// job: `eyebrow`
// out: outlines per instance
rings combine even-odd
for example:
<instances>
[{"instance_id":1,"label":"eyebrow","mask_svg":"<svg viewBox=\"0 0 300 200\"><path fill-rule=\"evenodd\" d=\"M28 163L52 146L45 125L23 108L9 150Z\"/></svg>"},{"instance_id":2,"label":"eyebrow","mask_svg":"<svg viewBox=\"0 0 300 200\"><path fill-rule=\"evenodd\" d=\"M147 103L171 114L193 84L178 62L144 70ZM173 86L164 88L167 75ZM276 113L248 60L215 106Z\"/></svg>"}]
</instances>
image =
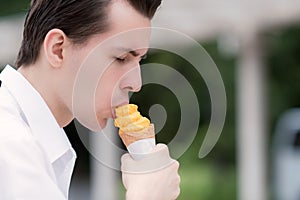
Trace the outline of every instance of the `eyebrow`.
<instances>
[{"instance_id":1,"label":"eyebrow","mask_svg":"<svg viewBox=\"0 0 300 200\"><path fill-rule=\"evenodd\" d=\"M140 58L145 59L147 56L147 51L145 54L140 56L140 54L134 50L126 48L118 48L121 50L125 52L129 53L135 57L141 56L140 57Z\"/></svg>"}]
</instances>

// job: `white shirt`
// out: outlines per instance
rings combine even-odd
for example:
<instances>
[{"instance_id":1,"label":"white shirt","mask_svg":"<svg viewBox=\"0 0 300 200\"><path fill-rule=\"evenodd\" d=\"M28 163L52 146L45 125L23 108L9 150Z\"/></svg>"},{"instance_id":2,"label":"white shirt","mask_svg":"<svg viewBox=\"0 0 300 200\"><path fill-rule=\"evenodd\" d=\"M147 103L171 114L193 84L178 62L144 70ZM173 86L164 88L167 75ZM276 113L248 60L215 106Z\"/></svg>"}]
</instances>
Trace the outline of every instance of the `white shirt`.
<instances>
[{"instance_id":1,"label":"white shirt","mask_svg":"<svg viewBox=\"0 0 300 200\"><path fill-rule=\"evenodd\" d=\"M0 89L0 200L11 200L15 199L30 200L64 200L68 199L68 191L76 157L76 155L63 129L59 126L47 105L40 95L22 75L10 66L7 66L0 75L0 80L2 83Z\"/></svg>"}]
</instances>

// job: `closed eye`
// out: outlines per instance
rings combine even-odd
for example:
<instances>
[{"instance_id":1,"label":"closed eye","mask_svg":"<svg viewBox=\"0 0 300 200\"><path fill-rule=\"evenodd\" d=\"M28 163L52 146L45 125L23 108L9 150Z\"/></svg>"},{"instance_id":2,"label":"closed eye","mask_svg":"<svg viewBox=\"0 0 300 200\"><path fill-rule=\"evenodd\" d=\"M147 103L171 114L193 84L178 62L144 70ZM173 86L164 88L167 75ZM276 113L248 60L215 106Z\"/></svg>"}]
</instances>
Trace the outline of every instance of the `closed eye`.
<instances>
[{"instance_id":1,"label":"closed eye","mask_svg":"<svg viewBox=\"0 0 300 200\"><path fill-rule=\"evenodd\" d=\"M117 56L116 60L121 63L122 63L126 62L126 58L118 58Z\"/></svg>"}]
</instances>

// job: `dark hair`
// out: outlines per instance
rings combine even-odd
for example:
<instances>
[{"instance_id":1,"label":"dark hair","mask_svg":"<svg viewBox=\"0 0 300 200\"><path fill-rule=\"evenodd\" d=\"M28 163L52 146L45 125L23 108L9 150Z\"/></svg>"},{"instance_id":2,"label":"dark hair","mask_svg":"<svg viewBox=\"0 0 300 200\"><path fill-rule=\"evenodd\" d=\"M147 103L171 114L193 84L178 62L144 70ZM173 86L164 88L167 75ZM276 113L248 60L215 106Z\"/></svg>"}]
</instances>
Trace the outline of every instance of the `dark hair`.
<instances>
[{"instance_id":1,"label":"dark hair","mask_svg":"<svg viewBox=\"0 0 300 200\"><path fill-rule=\"evenodd\" d=\"M23 65L33 64L38 59L40 48L48 32L55 28L62 30L72 41L75 44L83 44L90 36L107 31L109 27L107 16L108 7L113 0L32 0L31 5L26 18L24 26L23 39L16 63L16 67L18 68ZM128 2L135 9L144 16L150 19L153 17L157 9L161 5L161 0L123 0Z\"/></svg>"}]
</instances>

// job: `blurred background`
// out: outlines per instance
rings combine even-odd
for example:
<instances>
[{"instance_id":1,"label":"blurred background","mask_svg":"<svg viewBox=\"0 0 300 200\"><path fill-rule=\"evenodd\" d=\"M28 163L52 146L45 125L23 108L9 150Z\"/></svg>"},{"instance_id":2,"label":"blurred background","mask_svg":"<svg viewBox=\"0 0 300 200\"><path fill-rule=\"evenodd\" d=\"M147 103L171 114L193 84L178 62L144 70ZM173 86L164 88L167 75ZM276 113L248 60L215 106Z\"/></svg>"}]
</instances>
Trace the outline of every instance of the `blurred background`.
<instances>
[{"instance_id":1,"label":"blurred background","mask_svg":"<svg viewBox=\"0 0 300 200\"><path fill-rule=\"evenodd\" d=\"M231 0L224 2L213 0L165 0L153 22L154 26L164 27L174 29L192 37L202 45L216 63L224 82L227 96L227 115L223 131L219 140L211 153L201 160L197 156L209 125L211 114L211 105L210 98L206 85L199 74L195 74L187 61L171 53L155 50L151 50L144 63L158 62L172 67L185 76L192 86L200 103L201 116L198 133L192 144L180 158L181 191L180 200L231 200L235 199L244 200L300 200L300 176L298 172L300 168L300 110L300 72L300 2L289 0L258 0L246 1ZM124 199L124 189L121 183L120 173L101 165L90 155L76 131L73 122L65 129L78 155L70 195L70 200L85 199ZM23 22L25 14L30 4L29 0L0 0L0 70L7 64L13 65L21 42ZM166 112L173 116L168 118L165 126L157 136L157 141L167 143L172 139L180 121L180 112L176 112L178 102L170 92L164 88L155 85L145 87L131 98L132 102L139 104L142 114L148 116L149 105L158 104L165 105ZM193 48L180 44L172 44L194 56ZM103 146L102 151L110 151L100 143L91 140L88 145ZM121 143L117 137L116 142L123 148ZM153 91L157 92L157 96L153 97Z\"/></svg>"}]
</instances>

